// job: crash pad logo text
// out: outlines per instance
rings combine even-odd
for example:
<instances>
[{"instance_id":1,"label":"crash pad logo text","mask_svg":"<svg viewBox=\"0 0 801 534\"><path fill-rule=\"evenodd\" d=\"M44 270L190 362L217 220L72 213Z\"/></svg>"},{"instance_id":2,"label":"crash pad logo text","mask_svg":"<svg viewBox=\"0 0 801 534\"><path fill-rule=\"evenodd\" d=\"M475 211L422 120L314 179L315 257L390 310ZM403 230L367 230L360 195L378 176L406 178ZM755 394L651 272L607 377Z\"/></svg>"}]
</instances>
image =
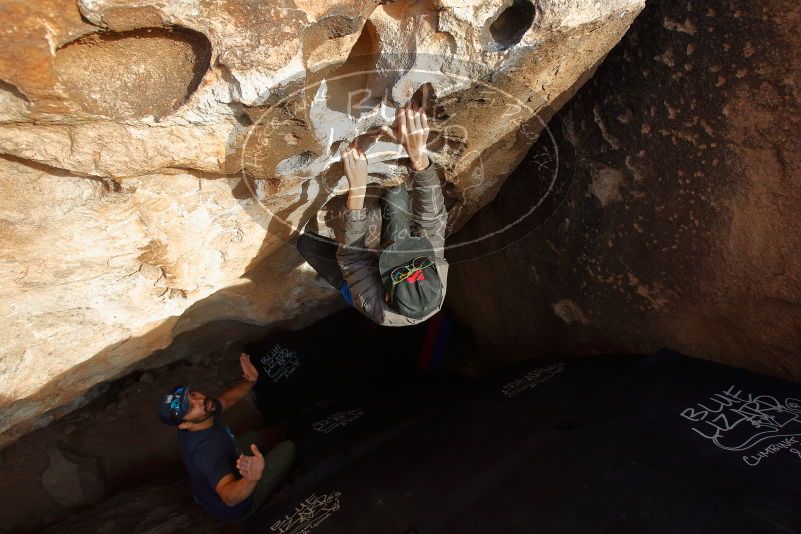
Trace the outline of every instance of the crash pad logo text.
<instances>
[{"instance_id":1,"label":"crash pad logo text","mask_svg":"<svg viewBox=\"0 0 801 534\"><path fill-rule=\"evenodd\" d=\"M338 428L343 427L362 416L366 412L361 409L355 409L346 411L338 412L317 422L313 423L312 428L317 431L324 433L329 433Z\"/></svg>"},{"instance_id":2,"label":"crash pad logo text","mask_svg":"<svg viewBox=\"0 0 801 534\"><path fill-rule=\"evenodd\" d=\"M782 401L771 395L751 395L731 386L727 389L713 395L707 400L681 412L680 416L694 423L692 430L722 449L735 452L744 452L768 440L774 442L760 451L754 451L749 455L743 456L743 462L752 467L769 455L784 449L789 449L798 442L794 439L787 440L801 435L801 399L787 398Z\"/></svg>"},{"instance_id":3,"label":"crash pad logo text","mask_svg":"<svg viewBox=\"0 0 801 534\"><path fill-rule=\"evenodd\" d=\"M276 343L267 355L263 356L260 361L267 375L274 383L283 378L288 378L291 374L295 372L300 365L300 361L295 352L285 347L278 343Z\"/></svg>"},{"instance_id":4,"label":"crash pad logo text","mask_svg":"<svg viewBox=\"0 0 801 534\"><path fill-rule=\"evenodd\" d=\"M503 386L502 391L503 395L510 398L528 389L532 389L563 371L564 367L564 363L560 363L536 369L527 373L521 377Z\"/></svg>"},{"instance_id":5,"label":"crash pad logo text","mask_svg":"<svg viewBox=\"0 0 801 534\"><path fill-rule=\"evenodd\" d=\"M280 534L308 534L311 530L319 525L340 508L340 500L341 492L333 492L320 496L313 494L308 497L295 508L293 514L287 514L283 519L276 522L270 527L270 531Z\"/></svg>"}]
</instances>

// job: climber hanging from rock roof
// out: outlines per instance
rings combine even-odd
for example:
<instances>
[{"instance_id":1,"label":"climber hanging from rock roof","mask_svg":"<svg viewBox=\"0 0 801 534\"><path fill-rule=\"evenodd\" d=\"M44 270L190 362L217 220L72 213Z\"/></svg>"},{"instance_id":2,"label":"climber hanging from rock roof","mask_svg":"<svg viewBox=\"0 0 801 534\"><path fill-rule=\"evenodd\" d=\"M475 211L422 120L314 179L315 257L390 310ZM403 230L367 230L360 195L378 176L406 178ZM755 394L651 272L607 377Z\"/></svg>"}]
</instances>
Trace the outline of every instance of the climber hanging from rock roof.
<instances>
[{"instance_id":1,"label":"climber hanging from rock roof","mask_svg":"<svg viewBox=\"0 0 801 534\"><path fill-rule=\"evenodd\" d=\"M412 179L411 206L406 183L382 190L380 202L382 220L380 252L368 249L366 244L367 210L365 203L368 175L368 160L363 150L354 143L340 153L349 188L346 204L341 214L344 221L344 229L337 242L309 232L301 233L297 243L298 250L320 276L341 292L346 301L374 322L388 326L405 326L422 322L441 309L445 296L448 265L444 256L444 244L447 215L442 190L436 170L427 153L428 122L424 109L409 104L396 112L395 130L385 126L381 130L403 146L408 156Z\"/></svg>"}]
</instances>

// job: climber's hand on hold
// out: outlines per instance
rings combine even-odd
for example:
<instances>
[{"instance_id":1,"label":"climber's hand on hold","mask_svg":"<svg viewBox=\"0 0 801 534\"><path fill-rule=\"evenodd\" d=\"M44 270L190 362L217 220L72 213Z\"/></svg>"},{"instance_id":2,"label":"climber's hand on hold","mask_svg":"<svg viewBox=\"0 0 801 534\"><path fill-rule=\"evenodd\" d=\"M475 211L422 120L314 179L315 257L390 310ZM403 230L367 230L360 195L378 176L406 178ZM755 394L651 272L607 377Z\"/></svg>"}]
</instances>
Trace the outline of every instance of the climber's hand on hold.
<instances>
[{"instance_id":1,"label":"climber's hand on hold","mask_svg":"<svg viewBox=\"0 0 801 534\"><path fill-rule=\"evenodd\" d=\"M366 188L368 175L367 170L367 158L363 151L355 145L351 145L340 152L341 157L350 189Z\"/></svg>"},{"instance_id":2,"label":"climber's hand on hold","mask_svg":"<svg viewBox=\"0 0 801 534\"><path fill-rule=\"evenodd\" d=\"M349 193L347 203L347 209L360 209L364 207L364 199L366 192L368 172L367 158L363 151L354 145L352 145L340 152L341 159L349 186Z\"/></svg>"},{"instance_id":3,"label":"climber's hand on hold","mask_svg":"<svg viewBox=\"0 0 801 534\"><path fill-rule=\"evenodd\" d=\"M395 131L386 126L382 127L382 131L403 145L410 159L412 170L422 170L428 167L430 163L427 153L426 145L429 132L427 117L422 107L414 108L410 103L403 108L396 111Z\"/></svg>"}]
</instances>

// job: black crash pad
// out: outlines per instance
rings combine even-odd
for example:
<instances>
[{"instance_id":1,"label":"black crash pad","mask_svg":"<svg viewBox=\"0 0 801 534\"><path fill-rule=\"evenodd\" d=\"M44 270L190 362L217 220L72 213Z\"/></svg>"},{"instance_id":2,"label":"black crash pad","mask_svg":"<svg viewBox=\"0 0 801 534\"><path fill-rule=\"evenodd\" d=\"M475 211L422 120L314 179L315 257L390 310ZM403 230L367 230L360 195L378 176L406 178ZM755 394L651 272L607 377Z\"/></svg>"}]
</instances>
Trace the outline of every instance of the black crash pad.
<instances>
[{"instance_id":1,"label":"black crash pad","mask_svg":"<svg viewBox=\"0 0 801 534\"><path fill-rule=\"evenodd\" d=\"M663 352L639 362L633 358L605 358L517 369L507 376L471 382L424 380L409 410L422 416L408 417L380 440L336 468L298 479L248 524L253 531L282 533L547 532L801 532L801 386L737 369ZM391 397L398 392L388 387L384 395Z\"/></svg>"},{"instance_id":2,"label":"black crash pad","mask_svg":"<svg viewBox=\"0 0 801 534\"><path fill-rule=\"evenodd\" d=\"M536 450L571 430L603 405L602 400L613 383L640 361L638 357L625 356L547 365L527 364L500 376L477 380L468 380L443 374L419 375L395 387L384 387L380 395L362 397L363 415L326 434L310 431L292 436L300 450L324 450L326 455L299 455L304 476L295 480L280 502L276 502L251 524L256 531L283 521L299 507L300 515L308 515L302 502L314 494L318 497L339 492L351 495L334 529L343 532L404 532L399 525L410 524L437 508L444 497L478 480L490 481L502 476L522 460L510 461L509 452L517 449ZM342 454L334 459L331 447L337 447ZM371 423L367 413L375 415Z\"/></svg>"},{"instance_id":3,"label":"black crash pad","mask_svg":"<svg viewBox=\"0 0 801 534\"><path fill-rule=\"evenodd\" d=\"M402 328L377 326L349 307L300 331L279 332L248 344L244 348L261 375L255 390L257 403L266 417L275 421L302 419L315 404L352 399L360 399L406 383L419 371L444 368L466 368L473 355L470 333L442 311L422 324Z\"/></svg>"},{"instance_id":4,"label":"black crash pad","mask_svg":"<svg viewBox=\"0 0 801 534\"><path fill-rule=\"evenodd\" d=\"M429 384L430 376L439 376L444 369L464 368L470 364L473 353L470 334L442 311L420 325L401 328L381 327L367 320L355 310L347 309L296 332L278 332L245 346L261 376L255 390L257 404L268 421L289 423L288 436L297 444L298 467L307 470L326 459L338 465L354 456L354 451L364 451L377 445L385 436L440 409L441 401L436 398L436 393L453 395L453 388L443 388L441 384Z\"/></svg>"},{"instance_id":5,"label":"black crash pad","mask_svg":"<svg viewBox=\"0 0 801 534\"><path fill-rule=\"evenodd\" d=\"M459 503L461 507L419 523L420 531L464 532L525 531L525 525L538 525L545 532L801 532L801 490L797 481L801 478L801 414L800 385L737 369L664 352L651 357L615 385L614 400L602 413L517 466L515 472L491 485L480 497Z\"/></svg>"}]
</instances>

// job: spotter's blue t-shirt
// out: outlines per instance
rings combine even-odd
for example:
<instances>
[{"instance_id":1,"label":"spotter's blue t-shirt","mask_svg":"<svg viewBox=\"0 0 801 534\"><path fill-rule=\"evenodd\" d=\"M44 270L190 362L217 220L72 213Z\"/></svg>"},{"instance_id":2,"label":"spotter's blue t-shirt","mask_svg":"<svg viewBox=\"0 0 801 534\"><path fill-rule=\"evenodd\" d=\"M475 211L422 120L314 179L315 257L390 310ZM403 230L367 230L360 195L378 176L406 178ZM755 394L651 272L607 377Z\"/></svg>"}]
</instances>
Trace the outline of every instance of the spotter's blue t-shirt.
<instances>
[{"instance_id":1,"label":"spotter's blue t-shirt","mask_svg":"<svg viewBox=\"0 0 801 534\"><path fill-rule=\"evenodd\" d=\"M226 474L233 474L237 479L241 478L236 470L237 446L233 435L222 419L222 406L218 399L212 427L199 431L177 430L182 459L188 472L191 489L196 501L211 515L222 520L234 520L243 518L248 513L252 503L252 496L235 506L227 506L216 491L216 486Z\"/></svg>"}]
</instances>

